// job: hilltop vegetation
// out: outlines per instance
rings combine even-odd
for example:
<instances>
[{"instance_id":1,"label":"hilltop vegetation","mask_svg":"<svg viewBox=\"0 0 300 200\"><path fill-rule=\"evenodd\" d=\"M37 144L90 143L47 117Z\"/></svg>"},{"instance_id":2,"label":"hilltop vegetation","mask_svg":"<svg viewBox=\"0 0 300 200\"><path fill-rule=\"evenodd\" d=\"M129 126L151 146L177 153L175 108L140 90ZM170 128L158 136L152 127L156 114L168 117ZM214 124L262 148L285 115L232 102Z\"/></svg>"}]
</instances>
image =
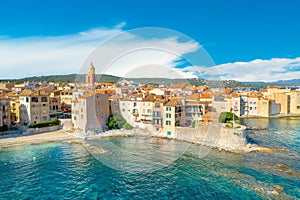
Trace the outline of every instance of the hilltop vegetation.
<instances>
[{"instance_id":1,"label":"hilltop vegetation","mask_svg":"<svg viewBox=\"0 0 300 200\"><path fill-rule=\"evenodd\" d=\"M176 84L184 82L197 86L206 85L211 88L240 87L257 87L264 88L270 85L286 85L284 86L293 85L300 85L300 79L286 80L284 81L282 80L274 82L241 82L233 80L208 80L199 78L185 79L179 79L157 78L125 78L128 81L132 81L136 83L160 85L160 84L167 85ZM66 75L60 75L38 76L29 77L18 79L14 79L0 80L1 81L8 81L16 83L20 83L28 81L33 82L44 82L42 81L49 82L85 82L85 74L70 74ZM125 79L122 77L104 74L97 74L97 81L108 82L117 82L123 79Z\"/></svg>"}]
</instances>

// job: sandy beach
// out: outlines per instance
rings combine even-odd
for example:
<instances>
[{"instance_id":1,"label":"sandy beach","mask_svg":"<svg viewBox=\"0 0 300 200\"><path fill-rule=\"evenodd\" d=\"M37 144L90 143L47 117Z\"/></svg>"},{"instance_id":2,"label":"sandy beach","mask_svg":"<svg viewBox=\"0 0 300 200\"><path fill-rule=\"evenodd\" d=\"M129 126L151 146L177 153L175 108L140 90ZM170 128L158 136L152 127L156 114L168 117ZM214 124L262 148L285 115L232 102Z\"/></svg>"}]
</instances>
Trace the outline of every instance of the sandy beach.
<instances>
[{"instance_id":1,"label":"sandy beach","mask_svg":"<svg viewBox=\"0 0 300 200\"><path fill-rule=\"evenodd\" d=\"M2 138L0 140L0 149L3 148L17 146L24 145L37 144L51 142L67 140L79 140L79 138L75 136L75 133L70 133L66 132L63 130L59 130L57 131L49 132L31 135L17 136L16 137Z\"/></svg>"}]
</instances>

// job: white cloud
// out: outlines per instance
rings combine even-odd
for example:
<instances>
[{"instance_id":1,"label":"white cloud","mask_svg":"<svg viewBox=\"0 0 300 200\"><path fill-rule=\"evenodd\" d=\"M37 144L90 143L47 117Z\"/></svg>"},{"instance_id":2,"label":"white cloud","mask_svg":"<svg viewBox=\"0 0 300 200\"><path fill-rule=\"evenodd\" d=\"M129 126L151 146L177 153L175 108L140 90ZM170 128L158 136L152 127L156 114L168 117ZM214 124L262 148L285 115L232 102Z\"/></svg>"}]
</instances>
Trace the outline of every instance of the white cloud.
<instances>
[{"instance_id":1,"label":"white cloud","mask_svg":"<svg viewBox=\"0 0 300 200\"><path fill-rule=\"evenodd\" d=\"M100 28L69 35L46 37L41 36L20 38L0 37L0 68L2 72L0 78L18 78L23 77L55 74L86 73L88 62L93 62L98 73L106 73L116 75L125 76L136 68L147 65L158 65L172 67L180 55L195 51L199 47L198 43L188 41L179 43L176 37L154 38L146 38L130 33L123 33L122 28L127 24L121 23L110 29L106 28ZM116 61L111 65L112 61Z\"/></svg>"},{"instance_id":2,"label":"white cloud","mask_svg":"<svg viewBox=\"0 0 300 200\"><path fill-rule=\"evenodd\" d=\"M273 81L281 79L291 79L300 77L300 57L294 58L275 58L268 60L263 60L259 59L248 62L238 62L222 64L209 68L205 67L201 67L202 63L192 64L201 66L191 67L177 68L177 65L182 65L181 60L191 53L195 55L187 58L190 58L199 60L205 63L212 63L198 43L188 38L182 38L180 33L161 36L169 31L154 29L143 29L125 32L122 29L127 23L122 23L110 28L101 28L93 29L75 34L59 36L47 37L42 36L19 38L11 38L7 36L0 36L0 64L1 74L0 79L56 74L86 73L89 62L93 62L96 67L97 73L103 73L128 77L157 77L180 78L193 78L197 77L219 79L231 79L241 81Z\"/></svg>"},{"instance_id":3,"label":"white cloud","mask_svg":"<svg viewBox=\"0 0 300 200\"><path fill-rule=\"evenodd\" d=\"M209 68L199 66L187 67L182 69L183 71L187 71L191 73L196 74L200 77L212 79L216 79L246 81L266 81L268 82L280 80L294 79L298 79L300 76L300 56L295 58L274 58L267 60L258 59L248 62L240 62L228 63L219 65Z\"/></svg>"}]
</instances>

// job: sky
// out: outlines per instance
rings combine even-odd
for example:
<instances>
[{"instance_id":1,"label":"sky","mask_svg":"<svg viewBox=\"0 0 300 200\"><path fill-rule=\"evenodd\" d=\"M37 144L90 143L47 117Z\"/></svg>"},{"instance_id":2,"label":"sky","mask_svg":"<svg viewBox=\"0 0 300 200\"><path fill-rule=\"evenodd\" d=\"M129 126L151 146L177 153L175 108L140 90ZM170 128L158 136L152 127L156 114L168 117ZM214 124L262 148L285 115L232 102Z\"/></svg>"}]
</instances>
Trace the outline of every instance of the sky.
<instances>
[{"instance_id":1,"label":"sky","mask_svg":"<svg viewBox=\"0 0 300 200\"><path fill-rule=\"evenodd\" d=\"M132 70L133 63L142 67L147 66L151 70L151 66L159 65L171 68L184 77L194 77L232 79L242 81L274 81L282 79L292 79L300 77L300 14L298 10L300 6L300 1L295 0L275 1L242 0L178 1L161 1L157 0L147 1L110 1L87 0L83 1L29 0L0 1L0 79L56 74L67 74L81 72L88 62L93 61L96 67L103 67L97 72L107 72L111 74L123 76L131 73L123 69ZM104 63L108 64L107 58L115 59L110 55L119 56L116 52L122 53L140 47L140 43L148 47L154 44L158 47L174 52L143 51L143 56L139 55L140 52L128 53L117 61L115 65L108 70ZM143 27L157 27L177 31L178 35L158 34L148 38L147 31L141 33L131 32L129 39L124 37L124 32ZM205 50L209 56L213 61L208 64L197 62L197 55ZM90 57L100 45L102 55ZM182 59L191 58L193 54L192 62L182 62ZM189 40L179 40L184 35ZM121 33L123 41L117 40ZM113 45L106 45L111 43L112 37L114 41ZM101 61L101 57L105 57L106 61ZM173 52L181 54L176 56Z\"/></svg>"}]
</instances>

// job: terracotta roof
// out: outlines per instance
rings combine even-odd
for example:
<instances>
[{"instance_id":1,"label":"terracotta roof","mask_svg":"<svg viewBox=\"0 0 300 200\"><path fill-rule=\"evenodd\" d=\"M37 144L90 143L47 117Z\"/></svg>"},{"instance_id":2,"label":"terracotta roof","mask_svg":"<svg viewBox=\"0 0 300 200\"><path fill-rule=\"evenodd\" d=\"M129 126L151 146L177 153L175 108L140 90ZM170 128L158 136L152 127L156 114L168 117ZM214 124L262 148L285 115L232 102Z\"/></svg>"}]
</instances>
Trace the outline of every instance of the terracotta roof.
<instances>
[{"instance_id":1,"label":"terracotta roof","mask_svg":"<svg viewBox=\"0 0 300 200\"><path fill-rule=\"evenodd\" d=\"M201 95L201 98L212 98L212 94L210 93L205 93Z\"/></svg>"},{"instance_id":2,"label":"terracotta roof","mask_svg":"<svg viewBox=\"0 0 300 200\"><path fill-rule=\"evenodd\" d=\"M256 94L252 94L247 96L250 98L258 98L258 95Z\"/></svg>"},{"instance_id":3,"label":"terracotta roof","mask_svg":"<svg viewBox=\"0 0 300 200\"><path fill-rule=\"evenodd\" d=\"M168 87L171 89L183 89L186 85L186 83L181 83L177 84L173 84L170 86Z\"/></svg>"},{"instance_id":4,"label":"terracotta roof","mask_svg":"<svg viewBox=\"0 0 300 200\"><path fill-rule=\"evenodd\" d=\"M179 105L179 100L176 98L172 98L171 100L167 102L164 106L168 106L175 107L177 105Z\"/></svg>"},{"instance_id":5,"label":"terracotta roof","mask_svg":"<svg viewBox=\"0 0 300 200\"><path fill-rule=\"evenodd\" d=\"M291 90L290 92L296 93L300 93L300 91L298 90Z\"/></svg>"},{"instance_id":6,"label":"terracotta roof","mask_svg":"<svg viewBox=\"0 0 300 200\"><path fill-rule=\"evenodd\" d=\"M148 102L154 102L156 99L157 98L156 95L149 95L146 97L141 101Z\"/></svg>"},{"instance_id":7,"label":"terracotta roof","mask_svg":"<svg viewBox=\"0 0 300 200\"><path fill-rule=\"evenodd\" d=\"M200 99L201 94L200 93L196 93L191 95L190 95L185 98L189 99Z\"/></svg>"}]
</instances>

